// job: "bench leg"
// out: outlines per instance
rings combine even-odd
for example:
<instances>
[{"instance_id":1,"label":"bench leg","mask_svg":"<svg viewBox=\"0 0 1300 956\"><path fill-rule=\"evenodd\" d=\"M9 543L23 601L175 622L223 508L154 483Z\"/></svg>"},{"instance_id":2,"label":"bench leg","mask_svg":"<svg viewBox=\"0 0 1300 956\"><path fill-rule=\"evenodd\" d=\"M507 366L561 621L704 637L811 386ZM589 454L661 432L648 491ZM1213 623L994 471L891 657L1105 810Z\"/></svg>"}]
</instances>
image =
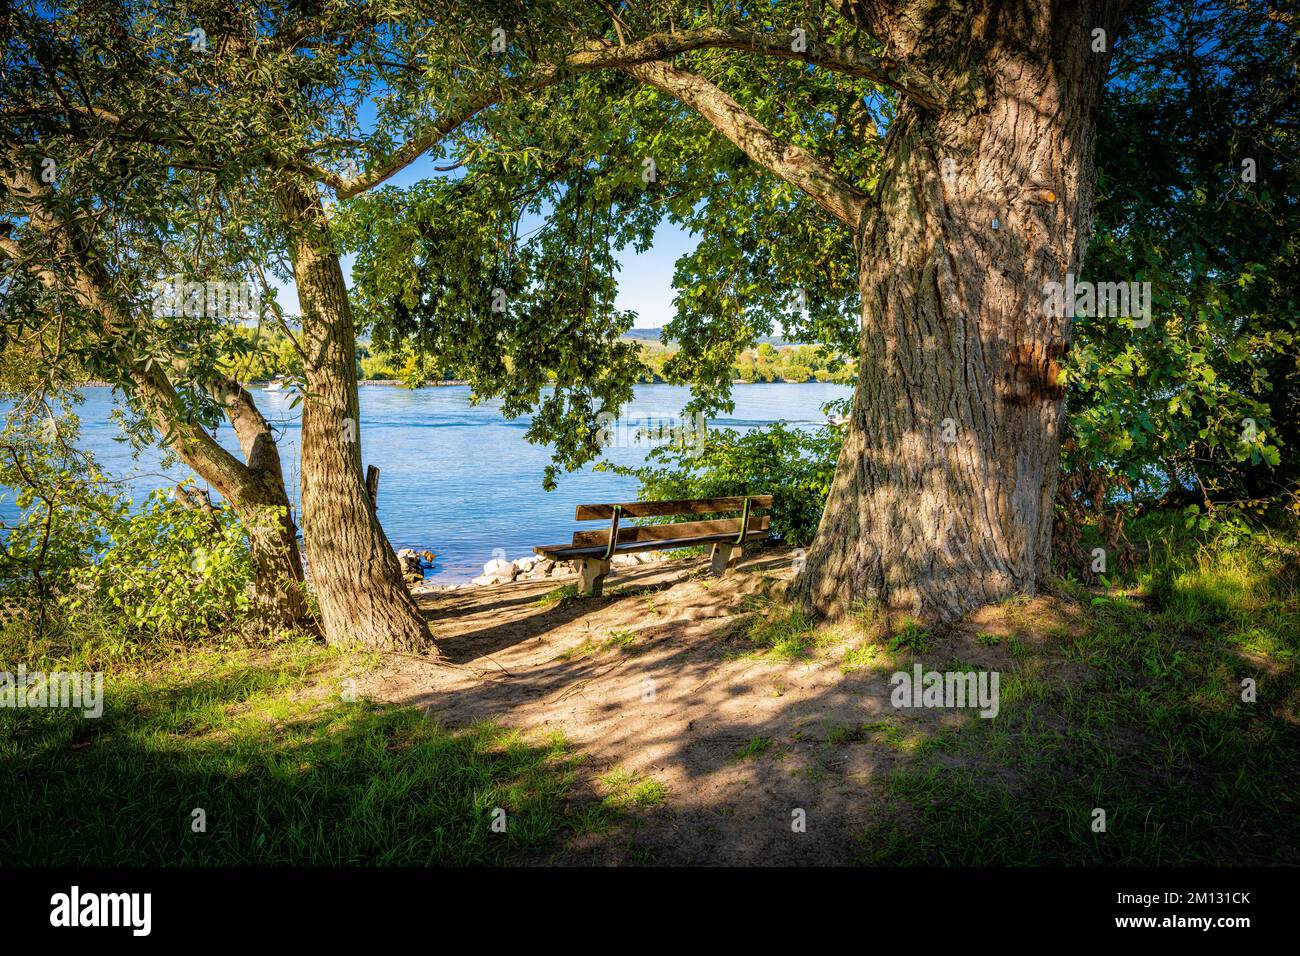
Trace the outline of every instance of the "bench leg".
<instances>
[{"instance_id":1,"label":"bench leg","mask_svg":"<svg viewBox=\"0 0 1300 956\"><path fill-rule=\"evenodd\" d=\"M734 545L723 543L713 543L711 554L711 571L713 575L719 577L724 575L732 558L740 549Z\"/></svg>"},{"instance_id":2,"label":"bench leg","mask_svg":"<svg viewBox=\"0 0 1300 956\"><path fill-rule=\"evenodd\" d=\"M603 582L610 569L610 561L589 558L582 560L580 569L579 586L580 593L586 596L601 596L603 591Z\"/></svg>"}]
</instances>

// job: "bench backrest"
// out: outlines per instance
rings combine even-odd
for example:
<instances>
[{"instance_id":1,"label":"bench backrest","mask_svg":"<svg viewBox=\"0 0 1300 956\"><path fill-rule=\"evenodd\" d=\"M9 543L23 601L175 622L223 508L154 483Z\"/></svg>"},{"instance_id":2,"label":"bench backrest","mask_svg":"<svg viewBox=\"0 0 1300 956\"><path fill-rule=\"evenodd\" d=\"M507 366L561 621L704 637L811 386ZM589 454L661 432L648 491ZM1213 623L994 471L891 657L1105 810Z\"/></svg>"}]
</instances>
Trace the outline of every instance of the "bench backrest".
<instances>
[{"instance_id":1,"label":"bench backrest","mask_svg":"<svg viewBox=\"0 0 1300 956\"><path fill-rule=\"evenodd\" d=\"M745 534L767 533L771 517L755 512L771 509L773 499L771 495L748 496L749 507L746 511L744 496L704 499L579 505L576 509L575 521L613 520L616 507L621 518L660 517L698 514L702 515L741 512L738 517L644 526L617 526L617 544L727 535L737 536L741 535L743 519ZM609 545L610 526L597 530L574 532L573 546Z\"/></svg>"}]
</instances>

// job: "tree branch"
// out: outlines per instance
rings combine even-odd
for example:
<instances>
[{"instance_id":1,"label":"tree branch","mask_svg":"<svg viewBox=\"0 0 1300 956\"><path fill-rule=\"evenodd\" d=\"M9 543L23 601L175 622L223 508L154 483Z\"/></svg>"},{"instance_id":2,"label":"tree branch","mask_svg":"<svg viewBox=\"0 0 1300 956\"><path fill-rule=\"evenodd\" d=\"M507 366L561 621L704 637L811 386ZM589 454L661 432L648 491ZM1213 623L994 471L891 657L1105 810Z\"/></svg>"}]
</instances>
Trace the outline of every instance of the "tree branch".
<instances>
[{"instance_id":1,"label":"tree branch","mask_svg":"<svg viewBox=\"0 0 1300 956\"><path fill-rule=\"evenodd\" d=\"M801 189L833 217L857 230L872 201L867 193L855 187L808 151L779 139L717 86L700 76L657 62L625 67L623 71L695 109L709 123L759 165Z\"/></svg>"},{"instance_id":2,"label":"tree branch","mask_svg":"<svg viewBox=\"0 0 1300 956\"><path fill-rule=\"evenodd\" d=\"M604 69L622 69L665 59L681 53L708 48L734 50L799 61L849 75L865 78L897 90L929 109L941 109L948 96L940 87L902 62L862 53L852 48L809 42L805 50L795 52L789 39L781 34L751 34L720 28L710 27L692 31L661 33L621 45L604 40L589 41L584 48L556 62L541 64L529 74L511 78L466 97L462 103L430 124L400 148L357 177L347 178L305 162L301 165L318 180L332 187L341 200L357 195L389 179L481 111L513 95L535 92L573 75Z\"/></svg>"},{"instance_id":3,"label":"tree branch","mask_svg":"<svg viewBox=\"0 0 1300 956\"><path fill-rule=\"evenodd\" d=\"M76 226L44 209L39 198L44 188L29 172L19 168L0 172L0 181L28 217L32 231L50 243L59 270L24 255L21 245L6 236L0 243L0 249L50 290L68 294L101 322L100 334L106 339L122 338L134 323L109 290L112 284L95 266L87 262L80 250L86 247L76 232ZM171 443L183 461L226 495L235 488L254 479L252 470L218 443L205 429L173 411L180 405L176 389L160 363L133 356L129 358L128 375L140 391L156 429Z\"/></svg>"}]
</instances>

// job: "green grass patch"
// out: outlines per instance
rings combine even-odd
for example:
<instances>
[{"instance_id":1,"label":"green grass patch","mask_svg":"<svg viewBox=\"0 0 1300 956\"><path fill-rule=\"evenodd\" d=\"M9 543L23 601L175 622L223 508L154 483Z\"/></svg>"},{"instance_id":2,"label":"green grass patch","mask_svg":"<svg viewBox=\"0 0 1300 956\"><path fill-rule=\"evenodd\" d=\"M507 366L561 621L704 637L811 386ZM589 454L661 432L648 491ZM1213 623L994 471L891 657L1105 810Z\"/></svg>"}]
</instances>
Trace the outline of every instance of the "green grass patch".
<instances>
[{"instance_id":1,"label":"green grass patch","mask_svg":"<svg viewBox=\"0 0 1300 956\"><path fill-rule=\"evenodd\" d=\"M106 667L103 716L95 720L70 710L0 710L0 857L5 865L399 865L500 863L577 828L587 810L572 792L577 756L560 736L529 736L489 722L455 732L440 727L415 708L376 705L348 695L348 678L364 669L368 660L302 642L274 648L205 648L156 652ZM23 659L27 649L5 644L4 661ZM492 831L493 815L505 811L505 833ZM207 832L194 830L201 810Z\"/></svg>"},{"instance_id":2,"label":"green grass patch","mask_svg":"<svg viewBox=\"0 0 1300 956\"><path fill-rule=\"evenodd\" d=\"M930 633L916 621L911 619L907 619L902 622L900 629L891 636L888 643L889 649L896 652L901 651L908 651L914 654L923 654L930 648Z\"/></svg>"},{"instance_id":3,"label":"green grass patch","mask_svg":"<svg viewBox=\"0 0 1300 956\"><path fill-rule=\"evenodd\" d=\"M784 660L794 660L805 656L810 648L817 644L816 623L810 615L800 608L781 605L759 600L753 603L758 609L752 617L747 630L747 637L754 650L761 655Z\"/></svg>"},{"instance_id":4,"label":"green grass patch","mask_svg":"<svg viewBox=\"0 0 1300 956\"><path fill-rule=\"evenodd\" d=\"M576 598L579 593L578 584L571 583L556 588L538 597L535 604L543 607L556 605L568 599Z\"/></svg>"},{"instance_id":5,"label":"green grass patch","mask_svg":"<svg viewBox=\"0 0 1300 956\"><path fill-rule=\"evenodd\" d=\"M735 760L745 760L759 755L770 749L773 743L772 739L764 736L754 736L738 749L735 755Z\"/></svg>"},{"instance_id":6,"label":"green grass patch","mask_svg":"<svg viewBox=\"0 0 1300 956\"><path fill-rule=\"evenodd\" d=\"M1251 863L1300 863L1300 720L1300 546L1272 534L1233 542L1192 540L1161 532L1143 540L1141 523L1127 531L1147 557L1111 577L1107 594L1085 594L1086 628L1001 641L1010 659L1001 669L1000 712L994 720L974 718L939 729L918 741L907 732L911 718L891 718L866 725L870 739L904 753L900 767L886 778L886 805L857 842L861 861L870 864L1063 865L1221 865ZM1242 699L1246 681L1254 681L1255 702ZM1095 829L1096 810L1105 810L1105 831Z\"/></svg>"},{"instance_id":7,"label":"green grass patch","mask_svg":"<svg viewBox=\"0 0 1300 956\"><path fill-rule=\"evenodd\" d=\"M632 810L647 809L662 804L668 795L668 787L660 781L637 774L620 767L598 777L599 783L607 790L602 802L605 807L619 813L624 813Z\"/></svg>"},{"instance_id":8,"label":"green grass patch","mask_svg":"<svg viewBox=\"0 0 1300 956\"><path fill-rule=\"evenodd\" d=\"M890 716L865 723L861 729L861 737L872 742L890 749L902 751L913 749L920 740L920 736L912 731L902 718Z\"/></svg>"},{"instance_id":9,"label":"green grass patch","mask_svg":"<svg viewBox=\"0 0 1300 956\"><path fill-rule=\"evenodd\" d=\"M859 670L876 666L880 664L883 656L881 650L878 646L868 643L862 643L845 650L841 660L840 668L842 673L847 674Z\"/></svg>"},{"instance_id":10,"label":"green grass patch","mask_svg":"<svg viewBox=\"0 0 1300 956\"><path fill-rule=\"evenodd\" d=\"M606 639L599 641L588 640L560 655L561 660L571 660L609 651L627 649L634 645L636 639L634 632L622 630L611 632Z\"/></svg>"}]
</instances>

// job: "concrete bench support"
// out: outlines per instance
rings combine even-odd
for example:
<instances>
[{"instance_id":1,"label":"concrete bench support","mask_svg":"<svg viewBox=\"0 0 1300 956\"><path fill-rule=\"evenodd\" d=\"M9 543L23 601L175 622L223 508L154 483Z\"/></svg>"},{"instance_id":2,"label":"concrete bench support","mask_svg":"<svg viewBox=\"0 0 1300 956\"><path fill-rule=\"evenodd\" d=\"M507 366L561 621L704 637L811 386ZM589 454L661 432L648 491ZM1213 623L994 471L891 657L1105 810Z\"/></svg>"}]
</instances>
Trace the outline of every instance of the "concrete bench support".
<instances>
[{"instance_id":1,"label":"concrete bench support","mask_svg":"<svg viewBox=\"0 0 1300 956\"><path fill-rule=\"evenodd\" d=\"M580 567L579 590L585 596L601 596L603 592L603 582L610 569L610 561L592 558L582 559Z\"/></svg>"},{"instance_id":2,"label":"concrete bench support","mask_svg":"<svg viewBox=\"0 0 1300 956\"><path fill-rule=\"evenodd\" d=\"M724 575L731 561L741 551L739 547L726 543L713 543L711 553L711 574L720 577Z\"/></svg>"}]
</instances>

